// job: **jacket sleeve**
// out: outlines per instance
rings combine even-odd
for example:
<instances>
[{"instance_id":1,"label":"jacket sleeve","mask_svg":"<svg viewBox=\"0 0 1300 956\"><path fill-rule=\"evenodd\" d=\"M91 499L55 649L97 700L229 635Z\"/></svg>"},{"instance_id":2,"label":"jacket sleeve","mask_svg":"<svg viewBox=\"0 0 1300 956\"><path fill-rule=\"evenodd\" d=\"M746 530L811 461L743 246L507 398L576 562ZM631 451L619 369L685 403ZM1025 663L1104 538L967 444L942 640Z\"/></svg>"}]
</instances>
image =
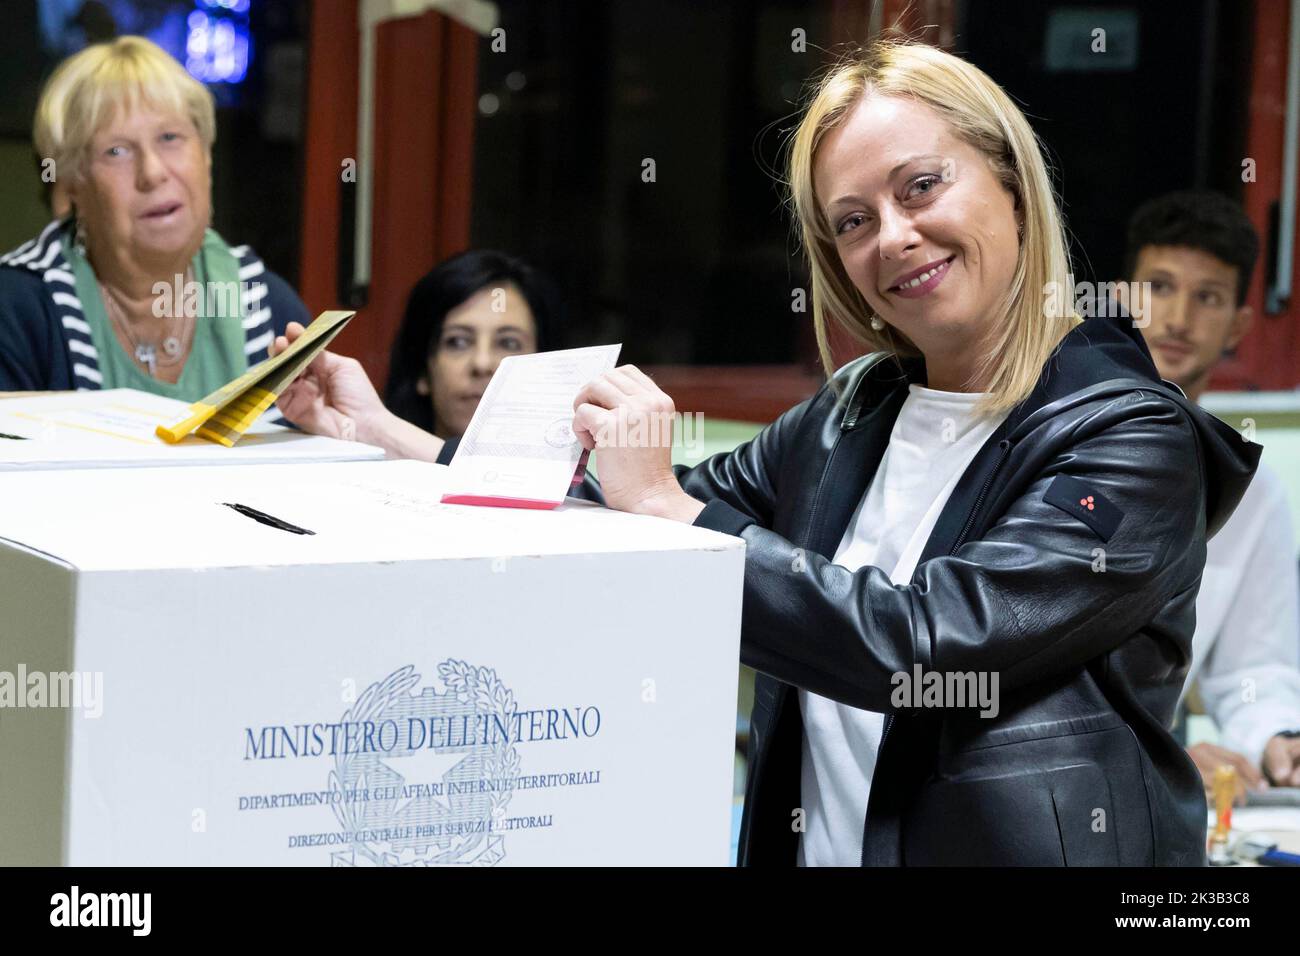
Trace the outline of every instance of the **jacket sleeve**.
<instances>
[{"instance_id":1,"label":"jacket sleeve","mask_svg":"<svg viewBox=\"0 0 1300 956\"><path fill-rule=\"evenodd\" d=\"M782 472L782 449L791 446L809 408L819 397L815 396L788 410L753 438L729 452L716 454L693 467L673 466L679 482L686 493L705 503L708 514L701 513L695 524L738 535L746 524L771 525L778 493L777 481Z\"/></svg>"},{"instance_id":2,"label":"jacket sleeve","mask_svg":"<svg viewBox=\"0 0 1300 956\"><path fill-rule=\"evenodd\" d=\"M920 664L925 671L997 672L1002 691L1079 666L1115 647L1148 622L1172 596L1188 586L1185 561L1204 557L1204 496L1196 435L1186 413L1170 402L1136 392L1094 411L1072 426L1070 440L1025 483L1025 490L980 538L918 566L909 585L896 587L882 569L868 566L852 572L816 554L796 549L789 541L734 511L728 525L721 515L696 523L722 530L738 529L747 544L742 623L742 661L783 681L855 707L880 712L891 711L892 676ZM1101 493L1124 514L1106 542L1086 523L1043 498L1056 475L1069 475ZM760 513L764 502L759 494L748 502Z\"/></svg>"}]
</instances>

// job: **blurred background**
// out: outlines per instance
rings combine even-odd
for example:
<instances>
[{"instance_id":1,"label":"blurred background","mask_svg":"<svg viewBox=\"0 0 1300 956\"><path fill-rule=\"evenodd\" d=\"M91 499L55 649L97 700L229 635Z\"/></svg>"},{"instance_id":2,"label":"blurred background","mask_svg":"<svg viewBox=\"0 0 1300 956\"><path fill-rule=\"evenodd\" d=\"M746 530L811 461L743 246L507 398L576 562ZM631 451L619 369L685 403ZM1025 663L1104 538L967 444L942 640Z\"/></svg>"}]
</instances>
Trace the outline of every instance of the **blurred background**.
<instances>
[{"instance_id":1,"label":"blurred background","mask_svg":"<svg viewBox=\"0 0 1300 956\"><path fill-rule=\"evenodd\" d=\"M343 341L381 381L406 292L434 263L466 247L498 248L528 258L558 279L568 307L562 345L622 340L626 361L664 367L689 409L744 420L765 421L806 394L817 378L809 312L793 311L793 291L806 283L777 181L783 137L808 80L835 54L892 26L962 54L992 74L1025 108L1055 162L1079 279L1115 279L1121 266L1124 219L1143 198L1185 186L1217 189L1242 201L1267 241L1250 300L1264 316L1215 381L1221 389L1293 389L1300 381L1295 301L1264 308L1276 261L1290 0L928 0L543 0L368 2L361 0L16 0L6 4L0 70L7 95L0 104L0 246L11 248L36 233L47 219L29 133L39 85L59 59L91 42L121 33L143 33L169 50L217 95L219 128L214 155L215 227L253 246L272 268L296 284L313 312L344 303L363 307ZM358 192L368 186L370 215L358 262ZM344 161L365 159L358 131L369 124L370 167L348 175ZM1106 56L1090 54L1091 32L1101 25L1108 35ZM1244 159L1255 159L1255 182L1242 182Z\"/></svg>"},{"instance_id":2,"label":"blurred background","mask_svg":"<svg viewBox=\"0 0 1300 956\"><path fill-rule=\"evenodd\" d=\"M1264 240L1249 299L1259 319L1231 359L1220 364L1206 405L1224 416L1253 416L1300 519L1300 300L1275 288L1282 256L1300 273L1294 237L1279 235L1288 108L1288 77L1300 76L1300 50L1287 47L1299 0L499 0L10 0L0 38L0 249L33 237L48 219L31 138L32 111L42 82L61 58L96 40L137 32L158 42L212 89L219 105L214 167L215 228L250 245L298 290L313 313L340 305L361 310L338 344L382 382L407 293L435 263L466 248L494 248L524 257L556 277L568 310L557 347L622 341L622 361L648 366L682 411L704 413L706 449L727 449L815 390L820 380L809 312L795 306L806 279L779 188L781 146L810 78L849 46L894 29L962 54L992 75L1021 104L1048 149L1071 235L1076 279L1120 279L1126 217L1146 198L1181 188L1215 189L1241 201ZM737 742L744 742L748 683L742 681ZM1093 30L1106 30L1106 56L1092 55Z\"/></svg>"}]
</instances>

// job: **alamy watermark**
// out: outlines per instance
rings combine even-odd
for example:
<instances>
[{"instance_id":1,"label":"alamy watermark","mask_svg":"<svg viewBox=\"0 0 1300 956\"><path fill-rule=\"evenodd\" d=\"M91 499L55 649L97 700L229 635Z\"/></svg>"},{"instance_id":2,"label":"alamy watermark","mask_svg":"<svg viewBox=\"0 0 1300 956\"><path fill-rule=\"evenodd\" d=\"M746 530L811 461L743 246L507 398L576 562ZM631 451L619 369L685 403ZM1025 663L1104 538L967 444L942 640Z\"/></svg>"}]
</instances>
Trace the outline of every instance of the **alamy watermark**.
<instances>
[{"instance_id":1,"label":"alamy watermark","mask_svg":"<svg viewBox=\"0 0 1300 956\"><path fill-rule=\"evenodd\" d=\"M659 412L631 412L622 409L603 425L597 428L593 436L597 447L643 448L680 446L687 458L699 458L703 453L703 413ZM675 435L680 437L680 442L675 442Z\"/></svg>"},{"instance_id":2,"label":"alamy watermark","mask_svg":"<svg viewBox=\"0 0 1300 956\"><path fill-rule=\"evenodd\" d=\"M999 696L999 672L946 671L925 671L918 662L911 673L904 671L895 672L891 677L893 688L890 700L892 706L898 709L937 708L980 708L980 717L995 718L1000 711Z\"/></svg>"},{"instance_id":3,"label":"alamy watermark","mask_svg":"<svg viewBox=\"0 0 1300 956\"><path fill-rule=\"evenodd\" d=\"M152 313L155 317L190 318L239 315L243 316L248 304L265 294L266 283L238 281L186 281L184 274L175 274L172 282L158 281L152 287Z\"/></svg>"},{"instance_id":4,"label":"alamy watermark","mask_svg":"<svg viewBox=\"0 0 1300 956\"><path fill-rule=\"evenodd\" d=\"M52 927L115 927L130 928L134 936L149 936L151 931L151 910L152 896L150 892L82 892L78 885L72 885L68 893L54 893L50 899L51 910L49 920Z\"/></svg>"},{"instance_id":5,"label":"alamy watermark","mask_svg":"<svg viewBox=\"0 0 1300 956\"><path fill-rule=\"evenodd\" d=\"M103 701L103 672L28 671L27 665L19 663L16 672L0 669L0 709L52 708L79 709L86 718L97 719L102 715Z\"/></svg>"},{"instance_id":6,"label":"alamy watermark","mask_svg":"<svg viewBox=\"0 0 1300 956\"><path fill-rule=\"evenodd\" d=\"M1047 317L1060 316L1068 305L1082 318L1130 316L1135 328L1144 328L1150 323L1151 282L1104 282L1076 281L1070 272L1065 283L1049 282L1044 285L1043 315Z\"/></svg>"}]
</instances>

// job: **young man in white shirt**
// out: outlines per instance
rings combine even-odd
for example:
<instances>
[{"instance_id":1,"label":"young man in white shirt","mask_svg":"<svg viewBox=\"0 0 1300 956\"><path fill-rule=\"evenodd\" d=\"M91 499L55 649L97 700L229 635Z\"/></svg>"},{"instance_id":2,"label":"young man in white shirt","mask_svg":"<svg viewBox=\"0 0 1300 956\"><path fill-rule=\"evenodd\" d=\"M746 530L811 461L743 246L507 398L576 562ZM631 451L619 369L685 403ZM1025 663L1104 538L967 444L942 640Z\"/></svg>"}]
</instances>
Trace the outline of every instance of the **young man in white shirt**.
<instances>
[{"instance_id":1,"label":"young man in white shirt","mask_svg":"<svg viewBox=\"0 0 1300 956\"><path fill-rule=\"evenodd\" d=\"M1188 749L1208 786L1216 767L1229 763L1238 770L1238 800L1244 799L1247 787L1300 786L1300 647L1300 578L1285 489L1277 473L1263 463L1235 513L1208 545L1207 562L1197 600L1197 623L1184 699L1195 681L1206 710L1220 728L1221 746L1203 742ZM1258 249L1256 232L1240 206L1225 197L1207 192L1179 192L1159 197L1138 208L1128 225L1126 272L1131 282L1143 283L1145 314L1138 321L1162 378L1176 383L1190 400L1198 401L1220 356L1237 345L1251 325L1253 311L1244 302Z\"/></svg>"}]
</instances>

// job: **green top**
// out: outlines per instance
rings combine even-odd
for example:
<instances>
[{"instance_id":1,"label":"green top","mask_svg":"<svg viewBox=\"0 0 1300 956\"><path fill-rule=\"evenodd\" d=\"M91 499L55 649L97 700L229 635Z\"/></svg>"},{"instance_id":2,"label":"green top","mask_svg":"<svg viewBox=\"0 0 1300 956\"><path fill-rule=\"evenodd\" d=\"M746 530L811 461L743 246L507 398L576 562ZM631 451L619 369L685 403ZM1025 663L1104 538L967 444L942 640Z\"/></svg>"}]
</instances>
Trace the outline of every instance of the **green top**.
<instances>
[{"instance_id":1,"label":"green top","mask_svg":"<svg viewBox=\"0 0 1300 956\"><path fill-rule=\"evenodd\" d=\"M128 387L189 402L197 401L248 370L242 323L238 260L214 229L207 229L202 246L192 261L194 282L203 293L192 297L193 287L181 289L187 306L192 298L197 301L198 310L191 350L176 384L151 378L121 346L107 314L97 279L89 261L70 242L63 245L75 279L76 291L97 352L103 389ZM215 288L232 294L213 294ZM170 294L175 295L175 280Z\"/></svg>"}]
</instances>

